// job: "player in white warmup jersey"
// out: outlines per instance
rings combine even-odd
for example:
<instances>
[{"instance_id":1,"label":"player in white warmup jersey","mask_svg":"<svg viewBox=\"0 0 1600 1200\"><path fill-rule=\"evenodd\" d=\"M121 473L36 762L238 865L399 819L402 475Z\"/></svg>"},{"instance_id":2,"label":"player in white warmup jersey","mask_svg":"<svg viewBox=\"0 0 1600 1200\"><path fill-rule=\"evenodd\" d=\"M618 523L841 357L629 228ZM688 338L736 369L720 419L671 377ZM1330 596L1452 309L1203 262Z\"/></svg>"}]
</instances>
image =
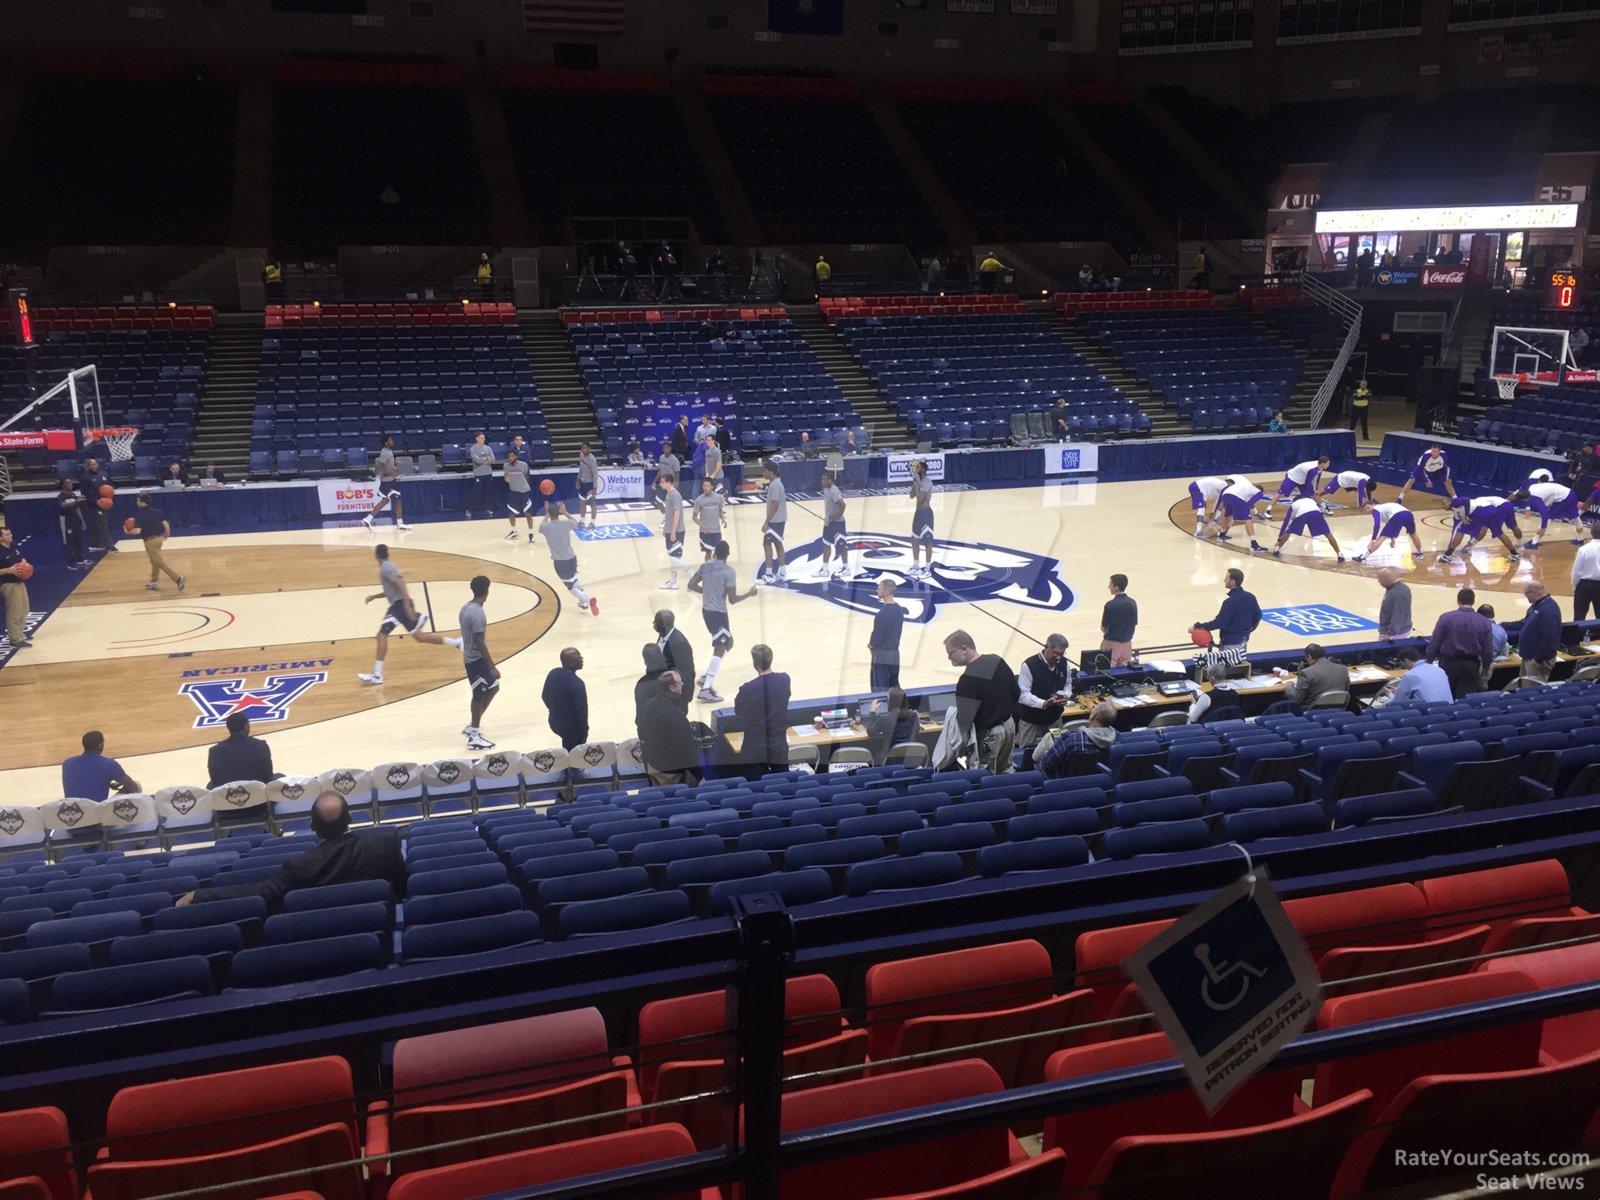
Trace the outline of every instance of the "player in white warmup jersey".
<instances>
[{"instance_id":1,"label":"player in white warmup jersey","mask_svg":"<svg viewBox=\"0 0 1600 1200\"><path fill-rule=\"evenodd\" d=\"M1265 548L1257 540L1254 522L1256 506L1261 503L1270 504L1270 499L1260 487L1249 480L1235 477L1229 479L1227 488L1222 492L1219 502L1221 522L1217 535L1219 541L1232 541L1229 531L1236 521L1242 521L1250 538L1250 548L1252 552L1264 552Z\"/></svg>"},{"instance_id":2,"label":"player in white warmup jersey","mask_svg":"<svg viewBox=\"0 0 1600 1200\"><path fill-rule=\"evenodd\" d=\"M1342 550L1331 531L1316 499L1309 496L1302 496L1292 501L1281 526L1278 540L1272 551L1273 557L1279 557L1283 546L1291 536L1303 536L1313 540L1317 537L1325 537L1335 551L1337 562L1344 563Z\"/></svg>"},{"instance_id":3,"label":"player in white warmup jersey","mask_svg":"<svg viewBox=\"0 0 1600 1200\"><path fill-rule=\"evenodd\" d=\"M427 613L419 611L412 600L404 575L390 558L388 545L379 544L373 549L379 565L380 592L367 596L366 603L386 599L388 608L376 635L375 665L372 672L357 675L362 682L372 685L382 685L384 681L384 664L391 631L398 636L410 636L419 643L450 646L460 649L462 641L423 630L429 618Z\"/></svg>"},{"instance_id":4,"label":"player in white warmup jersey","mask_svg":"<svg viewBox=\"0 0 1600 1200\"><path fill-rule=\"evenodd\" d=\"M1195 537L1206 537L1205 525L1216 523L1221 496L1229 485L1229 480L1219 476L1206 476L1195 479L1188 487L1192 510L1195 515Z\"/></svg>"},{"instance_id":5,"label":"player in white warmup jersey","mask_svg":"<svg viewBox=\"0 0 1600 1200\"><path fill-rule=\"evenodd\" d=\"M1581 519L1580 503L1575 492L1567 486L1551 481L1536 481L1529 484L1510 498L1514 501L1526 501L1530 509L1540 517L1540 528L1525 545L1531 549L1538 549L1542 538L1551 521L1561 521L1570 525L1574 534L1572 545L1582 546L1587 539L1581 536L1585 531Z\"/></svg>"},{"instance_id":6,"label":"player in white warmup jersey","mask_svg":"<svg viewBox=\"0 0 1600 1200\"><path fill-rule=\"evenodd\" d=\"M577 553L573 545L573 537L579 525L568 516L563 503L546 503L545 520L540 524L538 532L545 540L551 552L555 572L574 599L593 615L598 616L598 600L584 592L578 573Z\"/></svg>"},{"instance_id":7,"label":"player in white warmup jersey","mask_svg":"<svg viewBox=\"0 0 1600 1200\"><path fill-rule=\"evenodd\" d=\"M1354 562L1363 562L1385 542L1398 547L1398 538L1402 535L1409 536L1415 555L1422 556L1423 550L1417 534L1415 514L1410 511L1401 503L1396 502L1376 503L1372 506L1373 532L1368 545L1361 553L1353 556Z\"/></svg>"}]
</instances>

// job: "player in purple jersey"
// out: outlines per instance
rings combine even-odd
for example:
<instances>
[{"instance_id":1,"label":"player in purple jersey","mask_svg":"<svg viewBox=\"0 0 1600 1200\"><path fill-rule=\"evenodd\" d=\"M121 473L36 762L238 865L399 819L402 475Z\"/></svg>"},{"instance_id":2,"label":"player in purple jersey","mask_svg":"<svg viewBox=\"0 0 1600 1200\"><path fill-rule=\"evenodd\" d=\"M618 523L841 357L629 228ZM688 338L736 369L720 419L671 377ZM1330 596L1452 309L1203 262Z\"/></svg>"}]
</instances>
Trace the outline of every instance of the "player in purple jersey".
<instances>
[{"instance_id":1,"label":"player in purple jersey","mask_svg":"<svg viewBox=\"0 0 1600 1200\"><path fill-rule=\"evenodd\" d=\"M1217 536L1220 541L1231 540L1230 529L1235 521L1242 521L1250 538L1251 552L1264 552L1265 548L1257 540L1254 522L1256 504L1265 503L1270 504L1270 498L1255 484L1248 479L1232 478L1220 497L1219 504L1221 523Z\"/></svg>"},{"instance_id":2,"label":"player in purple jersey","mask_svg":"<svg viewBox=\"0 0 1600 1200\"><path fill-rule=\"evenodd\" d=\"M1353 556L1353 561L1362 562L1385 542L1397 545L1399 536L1408 535L1415 554L1420 556L1423 552L1416 530L1415 515L1398 502L1374 503L1372 510L1373 535L1366 549L1361 553Z\"/></svg>"},{"instance_id":3,"label":"player in purple jersey","mask_svg":"<svg viewBox=\"0 0 1600 1200\"><path fill-rule=\"evenodd\" d=\"M1366 509L1375 499L1375 486L1370 476L1358 471L1340 471L1328 482L1321 493L1325 498L1341 490L1355 493L1358 511ZM1325 513L1331 510L1325 499L1322 506Z\"/></svg>"},{"instance_id":4,"label":"player in purple jersey","mask_svg":"<svg viewBox=\"0 0 1600 1200\"><path fill-rule=\"evenodd\" d=\"M1339 544L1329 528L1325 515L1321 511L1316 499L1309 497L1301 497L1292 501L1281 526L1279 538L1271 553L1276 557L1280 557L1283 546L1291 536L1304 536L1308 538L1325 537L1335 552L1337 562L1341 563L1345 561Z\"/></svg>"},{"instance_id":5,"label":"player in purple jersey","mask_svg":"<svg viewBox=\"0 0 1600 1200\"><path fill-rule=\"evenodd\" d=\"M1539 531L1525 544L1527 548L1538 549L1541 539L1552 520L1562 521L1571 525L1575 534L1584 533L1579 502L1575 492L1567 486L1551 481L1536 481L1514 494L1512 500L1526 502L1530 510L1539 515L1541 521ZM1574 536L1571 544L1582 546L1586 539Z\"/></svg>"},{"instance_id":6,"label":"player in purple jersey","mask_svg":"<svg viewBox=\"0 0 1600 1200\"><path fill-rule=\"evenodd\" d=\"M1331 460L1325 455L1315 460L1310 460L1297 464L1286 471L1277 493L1277 499L1283 499L1291 495L1314 499L1322 471L1328 467Z\"/></svg>"},{"instance_id":7,"label":"player in purple jersey","mask_svg":"<svg viewBox=\"0 0 1600 1200\"><path fill-rule=\"evenodd\" d=\"M1446 550L1437 557L1440 563L1452 563L1454 552L1464 540L1471 546L1484 537L1491 534L1497 538L1506 549L1512 562L1519 562L1521 555L1513 536L1520 539L1522 533L1516 522L1514 509L1510 501L1503 497L1493 496L1483 496L1470 499L1458 497L1452 500L1451 506L1456 512L1456 526Z\"/></svg>"},{"instance_id":8,"label":"player in purple jersey","mask_svg":"<svg viewBox=\"0 0 1600 1200\"><path fill-rule=\"evenodd\" d=\"M1454 501L1457 497L1452 480L1448 454L1439 445L1431 445L1418 459L1412 475L1402 487L1398 498L1402 503L1410 488L1415 484L1436 492L1443 491Z\"/></svg>"}]
</instances>

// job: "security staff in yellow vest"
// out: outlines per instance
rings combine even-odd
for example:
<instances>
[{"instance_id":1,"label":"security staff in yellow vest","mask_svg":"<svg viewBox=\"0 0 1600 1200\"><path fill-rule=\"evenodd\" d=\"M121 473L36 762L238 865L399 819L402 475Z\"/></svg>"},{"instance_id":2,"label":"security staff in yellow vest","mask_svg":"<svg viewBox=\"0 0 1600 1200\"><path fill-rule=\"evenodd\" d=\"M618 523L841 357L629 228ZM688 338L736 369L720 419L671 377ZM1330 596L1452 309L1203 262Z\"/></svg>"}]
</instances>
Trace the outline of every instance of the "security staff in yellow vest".
<instances>
[{"instance_id":1,"label":"security staff in yellow vest","mask_svg":"<svg viewBox=\"0 0 1600 1200\"><path fill-rule=\"evenodd\" d=\"M476 281L486 300L492 293L493 288L494 270L486 251L480 254L480 260L476 268Z\"/></svg>"}]
</instances>

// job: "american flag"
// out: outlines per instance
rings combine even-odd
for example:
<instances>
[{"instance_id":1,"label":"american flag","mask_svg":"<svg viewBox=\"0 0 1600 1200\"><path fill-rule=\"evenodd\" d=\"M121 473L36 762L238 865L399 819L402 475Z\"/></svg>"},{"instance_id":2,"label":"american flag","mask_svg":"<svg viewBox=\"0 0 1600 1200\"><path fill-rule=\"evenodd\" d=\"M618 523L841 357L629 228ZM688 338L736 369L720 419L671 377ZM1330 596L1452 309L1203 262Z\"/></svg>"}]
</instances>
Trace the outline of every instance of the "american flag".
<instances>
[{"instance_id":1,"label":"american flag","mask_svg":"<svg viewBox=\"0 0 1600 1200\"><path fill-rule=\"evenodd\" d=\"M524 28L529 33L589 36L617 36L624 33L625 0L523 0Z\"/></svg>"}]
</instances>

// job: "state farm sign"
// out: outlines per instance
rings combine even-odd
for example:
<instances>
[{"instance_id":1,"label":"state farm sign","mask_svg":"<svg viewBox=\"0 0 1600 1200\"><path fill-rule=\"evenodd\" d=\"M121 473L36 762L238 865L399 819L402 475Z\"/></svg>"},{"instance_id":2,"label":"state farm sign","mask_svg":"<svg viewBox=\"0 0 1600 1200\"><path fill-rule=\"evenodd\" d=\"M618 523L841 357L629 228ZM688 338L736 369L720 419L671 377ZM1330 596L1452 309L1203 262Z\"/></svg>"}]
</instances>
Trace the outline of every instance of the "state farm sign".
<instances>
[{"instance_id":1,"label":"state farm sign","mask_svg":"<svg viewBox=\"0 0 1600 1200\"><path fill-rule=\"evenodd\" d=\"M1466 285L1467 269L1464 265L1439 267L1435 266L1425 267L1420 272L1420 282L1422 287L1460 287Z\"/></svg>"}]
</instances>

